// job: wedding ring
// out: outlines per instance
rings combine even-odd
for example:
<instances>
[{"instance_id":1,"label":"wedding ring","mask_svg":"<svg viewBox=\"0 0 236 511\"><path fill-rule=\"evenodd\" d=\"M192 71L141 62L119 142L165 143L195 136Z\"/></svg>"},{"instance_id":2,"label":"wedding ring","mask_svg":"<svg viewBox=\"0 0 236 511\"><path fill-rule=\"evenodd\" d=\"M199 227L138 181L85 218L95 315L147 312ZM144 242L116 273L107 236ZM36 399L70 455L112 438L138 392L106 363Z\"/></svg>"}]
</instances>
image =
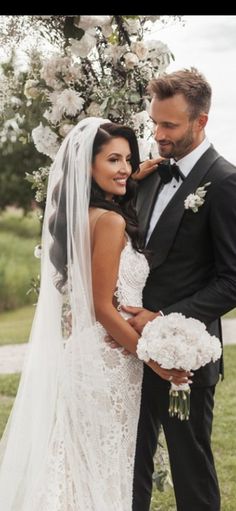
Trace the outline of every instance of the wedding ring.
<instances>
[{"instance_id":1,"label":"wedding ring","mask_svg":"<svg viewBox=\"0 0 236 511\"><path fill-rule=\"evenodd\" d=\"M173 380L173 376L169 376L169 381L171 382Z\"/></svg>"}]
</instances>

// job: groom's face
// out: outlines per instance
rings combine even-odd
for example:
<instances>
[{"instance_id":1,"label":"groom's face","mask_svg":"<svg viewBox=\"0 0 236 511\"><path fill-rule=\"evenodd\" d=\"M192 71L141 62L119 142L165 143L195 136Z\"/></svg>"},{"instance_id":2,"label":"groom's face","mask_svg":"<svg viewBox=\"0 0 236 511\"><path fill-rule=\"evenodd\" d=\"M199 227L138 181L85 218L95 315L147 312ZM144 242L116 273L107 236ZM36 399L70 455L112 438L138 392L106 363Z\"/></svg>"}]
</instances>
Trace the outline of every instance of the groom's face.
<instances>
[{"instance_id":1,"label":"groom's face","mask_svg":"<svg viewBox=\"0 0 236 511\"><path fill-rule=\"evenodd\" d=\"M188 104L182 94L177 94L172 97L160 100L156 97L153 98L151 102L150 115L154 123L154 137L157 143L160 156L167 158L173 157L177 160L189 153L200 144L204 137L204 129L207 119L206 114L200 114L197 119L191 119L190 117Z\"/></svg>"}]
</instances>

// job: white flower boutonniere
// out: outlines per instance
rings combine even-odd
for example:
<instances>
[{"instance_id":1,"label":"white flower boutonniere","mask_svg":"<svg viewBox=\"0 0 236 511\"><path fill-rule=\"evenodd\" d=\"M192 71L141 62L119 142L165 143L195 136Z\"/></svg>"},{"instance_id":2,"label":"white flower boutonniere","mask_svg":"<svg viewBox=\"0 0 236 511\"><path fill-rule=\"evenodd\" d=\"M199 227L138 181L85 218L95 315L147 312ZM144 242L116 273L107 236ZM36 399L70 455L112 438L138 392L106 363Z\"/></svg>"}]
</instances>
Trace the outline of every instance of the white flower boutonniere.
<instances>
[{"instance_id":1,"label":"white flower boutonniere","mask_svg":"<svg viewBox=\"0 0 236 511\"><path fill-rule=\"evenodd\" d=\"M198 211L199 207L200 207L204 204L207 191L205 188L211 184L211 182L208 182L202 186L197 188L195 192L196 193L192 193L187 196L184 202L184 205L185 209L191 209L194 213Z\"/></svg>"}]
</instances>

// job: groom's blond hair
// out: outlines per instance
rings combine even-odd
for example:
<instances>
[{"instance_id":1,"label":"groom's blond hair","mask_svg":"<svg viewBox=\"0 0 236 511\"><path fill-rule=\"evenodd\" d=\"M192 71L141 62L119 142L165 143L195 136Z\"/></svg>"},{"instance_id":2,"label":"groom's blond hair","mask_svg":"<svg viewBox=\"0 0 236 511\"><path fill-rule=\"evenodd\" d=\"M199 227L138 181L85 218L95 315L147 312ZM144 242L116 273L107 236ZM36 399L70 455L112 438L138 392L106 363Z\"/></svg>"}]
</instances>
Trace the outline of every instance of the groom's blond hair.
<instances>
[{"instance_id":1,"label":"groom's blond hair","mask_svg":"<svg viewBox=\"0 0 236 511\"><path fill-rule=\"evenodd\" d=\"M157 78L151 80L147 88L147 92L153 97L163 100L172 97L177 94L182 94L189 106L190 119L196 119L200 113L208 113L210 109L212 90L210 85L207 81L203 74L198 71L194 66L189 69L184 69L167 74L164 74Z\"/></svg>"}]
</instances>

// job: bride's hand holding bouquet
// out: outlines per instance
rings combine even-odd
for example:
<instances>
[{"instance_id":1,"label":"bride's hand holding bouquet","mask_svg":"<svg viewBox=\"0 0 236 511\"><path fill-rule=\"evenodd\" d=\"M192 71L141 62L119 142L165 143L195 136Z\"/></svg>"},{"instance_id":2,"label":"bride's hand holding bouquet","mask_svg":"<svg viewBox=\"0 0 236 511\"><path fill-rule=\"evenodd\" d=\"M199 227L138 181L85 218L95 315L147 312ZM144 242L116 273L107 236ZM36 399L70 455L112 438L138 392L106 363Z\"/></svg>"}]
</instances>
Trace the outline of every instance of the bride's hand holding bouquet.
<instances>
[{"instance_id":1,"label":"bride's hand holding bouquet","mask_svg":"<svg viewBox=\"0 0 236 511\"><path fill-rule=\"evenodd\" d=\"M181 370L190 372L196 370L210 362L214 362L220 358L222 351L221 345L218 338L209 334L204 323L193 318L186 318L182 313L172 313L165 316L158 316L154 319L146 324L139 339L137 349L137 354L139 358L147 363L153 360L166 370L171 369ZM188 382L180 385L176 385L171 381L169 411L170 416L177 416L180 420L189 419L190 407L190 387Z\"/></svg>"}]
</instances>

